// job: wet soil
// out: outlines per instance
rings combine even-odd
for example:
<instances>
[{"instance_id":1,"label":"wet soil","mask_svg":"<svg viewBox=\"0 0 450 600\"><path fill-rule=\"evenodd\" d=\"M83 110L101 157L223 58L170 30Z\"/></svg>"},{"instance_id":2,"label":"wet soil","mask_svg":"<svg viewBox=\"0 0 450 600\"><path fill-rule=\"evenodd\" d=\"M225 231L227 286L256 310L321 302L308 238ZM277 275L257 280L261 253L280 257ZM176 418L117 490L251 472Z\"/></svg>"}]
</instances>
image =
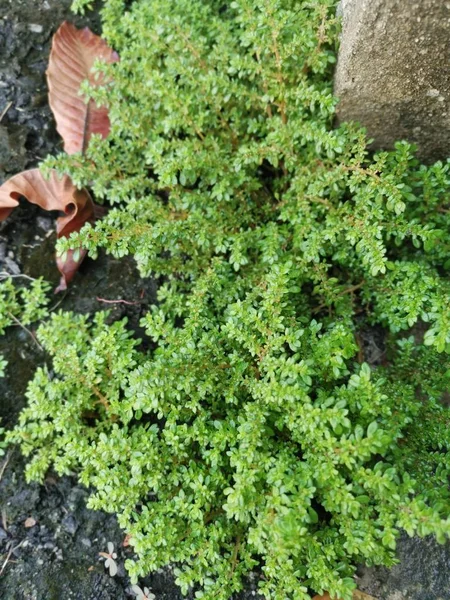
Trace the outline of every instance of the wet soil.
<instances>
[{"instance_id":1,"label":"wet soil","mask_svg":"<svg viewBox=\"0 0 450 600\"><path fill-rule=\"evenodd\" d=\"M123 568L124 560L132 556L132 549L124 544L124 534L119 528L114 516L85 509L88 490L77 484L75 477L58 477L50 473L43 485L26 484L23 474L24 460L16 449L0 461L0 600L120 600L132 597L129 580ZM32 168L49 153L54 153L62 148L47 101L45 74L52 35L62 21L68 18L79 26L87 24L99 34L98 17L76 18L70 13L70 0L0 0L0 174L0 183L9 176L27 168ZM86 260L66 294L54 297L59 309L90 313L108 307L112 318L128 317L131 328L139 332L139 320L149 305L155 302L157 281L139 278L132 259L115 260L102 254L97 261ZM404 538L399 545L400 565L389 571L385 569L360 569L359 587L379 600L450 600L450 546L439 546L432 540L412 540ZM56 285L59 278L54 262L55 226L54 218L36 207L26 204L19 207L5 223L0 224L0 279L7 273L16 276L44 277ZM19 327L12 327L0 339L0 351L9 361L6 379L0 379L0 417L4 426L11 428L25 403L26 384L38 366L47 360L30 334ZM150 587L158 600L182 600L170 569L164 569L139 583ZM106 551L108 542L112 542L117 553L118 575L110 577L97 553ZM374 365L383 358L383 341L369 332L363 342L367 352L373 352ZM240 600L258 598L250 581ZM129 304L105 301L126 300Z\"/></svg>"}]
</instances>

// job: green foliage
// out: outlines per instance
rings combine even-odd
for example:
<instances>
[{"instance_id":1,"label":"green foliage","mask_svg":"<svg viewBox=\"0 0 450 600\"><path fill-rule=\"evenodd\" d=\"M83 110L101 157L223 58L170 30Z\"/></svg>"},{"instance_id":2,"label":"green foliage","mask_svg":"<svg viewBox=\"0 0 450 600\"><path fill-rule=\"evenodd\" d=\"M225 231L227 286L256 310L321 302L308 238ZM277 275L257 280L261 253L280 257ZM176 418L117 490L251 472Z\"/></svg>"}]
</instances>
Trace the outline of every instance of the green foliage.
<instances>
[{"instance_id":1,"label":"green foliage","mask_svg":"<svg viewBox=\"0 0 450 600\"><path fill-rule=\"evenodd\" d=\"M0 282L0 334L4 334L6 327L16 324L25 326L49 316L47 306L49 302L48 293L50 289L50 285L41 278L32 280L29 285L15 285L11 277ZM6 363L1 359L0 367L2 374Z\"/></svg>"},{"instance_id":2,"label":"green foliage","mask_svg":"<svg viewBox=\"0 0 450 600\"><path fill-rule=\"evenodd\" d=\"M27 285L16 285L11 277L0 281L0 334L4 334L6 328L12 325L17 325L24 327L36 321L41 320L49 315L47 307L49 301L48 293L50 289L50 285L41 278L33 280ZM8 443L5 439L5 429L0 426L0 456L3 456ZM0 354L0 378L5 377L8 363L3 354Z\"/></svg>"},{"instance_id":3,"label":"green foliage","mask_svg":"<svg viewBox=\"0 0 450 600\"><path fill-rule=\"evenodd\" d=\"M333 0L240 0L223 4L210 0L105 0L102 16L104 36L120 55L120 62L105 68L113 84L87 93L109 106L112 126L108 140L93 138L85 155L61 156L45 161L115 205L103 220L58 244L61 252L81 243L94 257L101 247L117 258L132 253L143 276L161 275L158 302L142 319L151 347L141 350L123 322L109 324L104 313L93 319L60 312L39 328L38 339L53 358L53 375L40 368L28 389L29 404L10 438L32 457L26 475L39 480L51 464L61 473L77 470L83 483L96 489L89 506L117 513L139 557L127 564L133 579L173 562L183 593L194 587L196 598L228 600L252 570L261 571L260 590L270 600L302 600L324 590L346 600L352 597L354 564L393 564L399 530L421 535L434 534L442 542L449 533L449 414L440 401L448 386L450 337L449 295L448 194L450 163L420 166L410 145L398 142L395 151L369 156L363 131L351 124L332 129L335 101L330 91L338 27ZM385 330L387 346L382 366L370 366L358 331L369 326ZM74 4L80 11L88 3L81 0Z\"/></svg>"},{"instance_id":4,"label":"green foliage","mask_svg":"<svg viewBox=\"0 0 450 600\"><path fill-rule=\"evenodd\" d=\"M7 361L1 353L0 356L0 378L6 377L5 376L5 370L7 366L8 362Z\"/></svg>"}]
</instances>

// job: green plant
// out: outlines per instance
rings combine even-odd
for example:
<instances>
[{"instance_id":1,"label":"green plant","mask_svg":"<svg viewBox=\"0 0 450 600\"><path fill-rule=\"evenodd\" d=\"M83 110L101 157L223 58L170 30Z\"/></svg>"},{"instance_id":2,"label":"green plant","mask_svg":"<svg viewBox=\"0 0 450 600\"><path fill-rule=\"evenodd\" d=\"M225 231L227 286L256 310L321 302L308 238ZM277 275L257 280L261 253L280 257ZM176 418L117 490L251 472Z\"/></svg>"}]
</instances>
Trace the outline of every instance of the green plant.
<instances>
[{"instance_id":1,"label":"green plant","mask_svg":"<svg viewBox=\"0 0 450 600\"><path fill-rule=\"evenodd\" d=\"M136 597L140 600L155 600L155 595L150 592L149 588L145 587L144 587L143 591L139 586L133 584L132 589L132 591Z\"/></svg>"},{"instance_id":2,"label":"green plant","mask_svg":"<svg viewBox=\"0 0 450 600\"><path fill-rule=\"evenodd\" d=\"M11 277L8 277L0 281L0 334L4 334L7 327L14 325L19 326L27 332L36 343L34 333L26 327L36 321L41 320L48 316L47 305L49 301L47 294L50 288L49 284L41 279L32 280L27 284L15 285ZM0 457L4 455L6 449L8 444L5 438L5 429L0 426ZM8 363L3 354L0 354L0 378L5 377L5 373Z\"/></svg>"},{"instance_id":3,"label":"green plant","mask_svg":"<svg viewBox=\"0 0 450 600\"><path fill-rule=\"evenodd\" d=\"M5 360L3 355L0 355L0 378L6 377L5 376L5 370L7 366L8 362Z\"/></svg>"},{"instance_id":4,"label":"green plant","mask_svg":"<svg viewBox=\"0 0 450 600\"><path fill-rule=\"evenodd\" d=\"M116 562L117 556L116 552L114 552L114 546L112 542L108 542L107 547L108 545L108 552L100 552L99 554L101 558L105 559L104 565L109 571L110 576L113 577L118 573L118 567Z\"/></svg>"},{"instance_id":5,"label":"green plant","mask_svg":"<svg viewBox=\"0 0 450 600\"><path fill-rule=\"evenodd\" d=\"M360 563L393 565L399 530L421 535L435 534L440 542L449 534L449 413L440 401L448 386L450 341L448 211L449 163L421 166L408 143L397 143L395 151L368 155L364 132L352 124L333 129L332 67L338 27L333 0L239 0L224 4L206 0L105 0L103 10L103 35L121 60L104 68L108 89L83 87L85 94L108 106L112 129L106 139L93 135L85 153L47 159L45 167L68 173L74 182L116 205L102 220L59 242L59 252L83 245L94 258L101 247L116 257L133 254L143 276L160 275L158 302L142 320L151 346L146 351L122 322L109 323L106 312L93 318L60 312L39 328L38 339L53 358L53 376L40 368L28 389L29 404L9 438L31 457L26 476L40 481L51 464L61 473L78 470L81 482L95 489L89 506L117 513L139 558L126 564L133 580L170 562L176 565L177 580L184 593L194 587L196 598L228 600L252 570L260 572L260 590L269 600L308 599L312 591L347 600L352 597L354 565ZM381 365L371 365L360 332L382 330L386 347ZM90 3L78 0L74 6L81 10Z\"/></svg>"},{"instance_id":6,"label":"green plant","mask_svg":"<svg viewBox=\"0 0 450 600\"><path fill-rule=\"evenodd\" d=\"M51 286L41 278L32 280L28 285L15 285L11 277L0 281L0 334L4 334L6 328L12 325L18 325L25 329L25 327L48 316L49 312L47 306L49 302L48 292ZM2 357L0 364L2 376L3 376L3 371L7 364Z\"/></svg>"}]
</instances>

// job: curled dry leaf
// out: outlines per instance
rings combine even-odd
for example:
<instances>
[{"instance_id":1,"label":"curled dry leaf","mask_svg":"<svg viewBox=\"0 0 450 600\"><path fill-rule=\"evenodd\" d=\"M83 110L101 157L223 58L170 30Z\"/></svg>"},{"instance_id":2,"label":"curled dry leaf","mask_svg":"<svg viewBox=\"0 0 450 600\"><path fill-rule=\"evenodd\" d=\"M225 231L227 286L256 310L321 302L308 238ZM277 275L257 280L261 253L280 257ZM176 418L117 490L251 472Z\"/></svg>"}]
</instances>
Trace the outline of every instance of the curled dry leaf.
<instances>
[{"instance_id":1,"label":"curled dry leaf","mask_svg":"<svg viewBox=\"0 0 450 600\"><path fill-rule=\"evenodd\" d=\"M377 599L365 593L358 590L354 590L353 593L353 600L377 600ZM317 595L312 598L312 600L332 600L331 596L327 593L322 594L324 595Z\"/></svg>"},{"instance_id":2,"label":"curled dry leaf","mask_svg":"<svg viewBox=\"0 0 450 600\"><path fill-rule=\"evenodd\" d=\"M101 74L94 76L91 70L96 60L101 59L106 62L111 63L119 60L118 54L109 47L104 40L90 31L87 27L81 30L65 21L54 35L47 73L47 78L49 89L49 103L55 117L58 131L64 141L64 148L67 153L84 152L93 133L100 134L104 139L109 134L110 124L107 107L99 107L91 100L87 103L80 93L80 85L85 80L89 80L91 85L100 86L106 83Z\"/></svg>"},{"instance_id":3,"label":"curled dry leaf","mask_svg":"<svg viewBox=\"0 0 450 600\"><path fill-rule=\"evenodd\" d=\"M376 598L358 590L355 590L353 593L353 600L377 600Z\"/></svg>"},{"instance_id":4,"label":"curled dry leaf","mask_svg":"<svg viewBox=\"0 0 450 600\"><path fill-rule=\"evenodd\" d=\"M38 169L33 169L16 175L0 186L0 221L5 220L19 203L19 198L24 197L31 203L35 204L48 211L60 211L65 214L57 219L57 237L67 237L73 232L79 231L86 222L94 222L94 205L90 195L85 189L79 191L66 174L60 179L55 170L51 171L50 180L45 180ZM57 266L61 274L61 280L56 292L67 289L67 284L74 276L86 253L84 249L76 249L68 252L66 256L57 259Z\"/></svg>"}]
</instances>

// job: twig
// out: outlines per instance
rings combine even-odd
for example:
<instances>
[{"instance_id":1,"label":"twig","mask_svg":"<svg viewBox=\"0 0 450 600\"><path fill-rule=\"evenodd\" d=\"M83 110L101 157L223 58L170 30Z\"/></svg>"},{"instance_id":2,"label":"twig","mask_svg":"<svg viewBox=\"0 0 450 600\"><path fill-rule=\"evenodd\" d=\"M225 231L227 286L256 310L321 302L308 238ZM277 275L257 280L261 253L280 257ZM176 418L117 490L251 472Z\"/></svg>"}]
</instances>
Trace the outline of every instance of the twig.
<instances>
[{"instance_id":1,"label":"twig","mask_svg":"<svg viewBox=\"0 0 450 600\"><path fill-rule=\"evenodd\" d=\"M85 155L88 143L88 127L90 116L90 112L91 100L88 101L86 108L85 119L84 123L83 132L82 144L81 155Z\"/></svg>"},{"instance_id":2,"label":"twig","mask_svg":"<svg viewBox=\"0 0 450 600\"><path fill-rule=\"evenodd\" d=\"M357 362L361 365L364 361L364 349L361 337L359 333L355 333L355 340L358 347Z\"/></svg>"},{"instance_id":3,"label":"twig","mask_svg":"<svg viewBox=\"0 0 450 600\"><path fill-rule=\"evenodd\" d=\"M6 531L7 533L8 529L7 514L5 509L3 509L2 512L2 526L5 532Z\"/></svg>"},{"instance_id":4,"label":"twig","mask_svg":"<svg viewBox=\"0 0 450 600\"><path fill-rule=\"evenodd\" d=\"M49 312L53 312L65 299L67 295L67 292L64 293L64 294L56 304L52 306L49 310Z\"/></svg>"},{"instance_id":5,"label":"twig","mask_svg":"<svg viewBox=\"0 0 450 600\"><path fill-rule=\"evenodd\" d=\"M1 112L0 118L0 122L1 122L11 106L12 106L13 102L11 100L6 106L2 113Z\"/></svg>"},{"instance_id":6,"label":"twig","mask_svg":"<svg viewBox=\"0 0 450 600\"><path fill-rule=\"evenodd\" d=\"M36 338L34 333L21 323L12 313L8 312L7 311L7 315L19 326L26 332L29 334L35 343L41 351L44 351L44 349L39 343Z\"/></svg>"},{"instance_id":7,"label":"twig","mask_svg":"<svg viewBox=\"0 0 450 600\"><path fill-rule=\"evenodd\" d=\"M1 482L2 478L7 466L8 465L12 455L12 451L9 451L7 454L5 459L2 465L0 472L0 480Z\"/></svg>"},{"instance_id":8,"label":"twig","mask_svg":"<svg viewBox=\"0 0 450 600\"><path fill-rule=\"evenodd\" d=\"M22 540L19 544L9 550L8 554L0 570L0 575L1 577L9 561L11 556L15 550L16 550L21 546L22 546L25 540Z\"/></svg>"},{"instance_id":9,"label":"twig","mask_svg":"<svg viewBox=\"0 0 450 600\"><path fill-rule=\"evenodd\" d=\"M284 79L282 71L282 61L281 56L279 52L277 40L279 34L274 30L272 33L272 40L273 44L271 49L275 57L277 72L276 77L280 86L284 86ZM275 104L279 109L283 125L287 124L286 106L286 102L284 100L280 102Z\"/></svg>"},{"instance_id":10,"label":"twig","mask_svg":"<svg viewBox=\"0 0 450 600\"><path fill-rule=\"evenodd\" d=\"M232 559L231 569L230 576L233 575L237 565L239 552L241 543L241 537L239 534L236 539L235 545L233 550Z\"/></svg>"},{"instance_id":11,"label":"twig","mask_svg":"<svg viewBox=\"0 0 450 600\"><path fill-rule=\"evenodd\" d=\"M352 294L359 289L363 287L363 285L366 283L364 279L363 281L362 281L358 284L356 284L345 289L335 295L335 299L336 298L340 297L349 293ZM327 303L324 303L314 308L312 312L315 313L319 312L319 311L327 306Z\"/></svg>"},{"instance_id":12,"label":"twig","mask_svg":"<svg viewBox=\"0 0 450 600\"><path fill-rule=\"evenodd\" d=\"M6 279L9 278L23 278L27 279L31 281L35 281L35 278L28 276L24 274L10 274L5 271L4 272L0 272L0 280Z\"/></svg>"},{"instance_id":13,"label":"twig","mask_svg":"<svg viewBox=\"0 0 450 600\"><path fill-rule=\"evenodd\" d=\"M120 303L128 305L137 305L142 303L138 301L128 301L121 299L114 300L110 300L98 297L95 297L97 301L106 303L111 304Z\"/></svg>"}]
</instances>

